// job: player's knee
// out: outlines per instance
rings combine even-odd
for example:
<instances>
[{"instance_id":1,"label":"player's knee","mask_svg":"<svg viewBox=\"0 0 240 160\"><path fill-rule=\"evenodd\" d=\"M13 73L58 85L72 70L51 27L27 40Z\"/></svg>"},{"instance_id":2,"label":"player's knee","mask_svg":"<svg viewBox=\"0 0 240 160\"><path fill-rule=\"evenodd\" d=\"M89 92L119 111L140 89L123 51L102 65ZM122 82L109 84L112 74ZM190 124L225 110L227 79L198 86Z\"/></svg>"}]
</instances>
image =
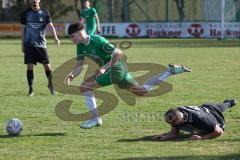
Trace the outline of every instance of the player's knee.
<instances>
[{"instance_id":1,"label":"player's knee","mask_svg":"<svg viewBox=\"0 0 240 160\"><path fill-rule=\"evenodd\" d=\"M140 86L131 86L128 90L134 94L138 96L144 96L147 92L148 91L144 88Z\"/></svg>"},{"instance_id":2,"label":"player's knee","mask_svg":"<svg viewBox=\"0 0 240 160\"><path fill-rule=\"evenodd\" d=\"M145 92L135 92L134 94L138 96L143 96L147 93Z\"/></svg>"},{"instance_id":3,"label":"player's knee","mask_svg":"<svg viewBox=\"0 0 240 160\"><path fill-rule=\"evenodd\" d=\"M148 92L141 90L131 90L129 91L138 96L143 96Z\"/></svg>"},{"instance_id":4,"label":"player's knee","mask_svg":"<svg viewBox=\"0 0 240 160\"><path fill-rule=\"evenodd\" d=\"M45 70L47 71L51 71L51 67L50 64L45 64L43 65Z\"/></svg>"},{"instance_id":5,"label":"player's knee","mask_svg":"<svg viewBox=\"0 0 240 160\"><path fill-rule=\"evenodd\" d=\"M27 70L33 70L33 67L27 67Z\"/></svg>"},{"instance_id":6,"label":"player's knee","mask_svg":"<svg viewBox=\"0 0 240 160\"><path fill-rule=\"evenodd\" d=\"M33 70L34 66L32 65L27 65L27 70Z\"/></svg>"},{"instance_id":7,"label":"player's knee","mask_svg":"<svg viewBox=\"0 0 240 160\"><path fill-rule=\"evenodd\" d=\"M90 90L90 88L83 84L81 85L80 86L80 92L82 93Z\"/></svg>"}]
</instances>

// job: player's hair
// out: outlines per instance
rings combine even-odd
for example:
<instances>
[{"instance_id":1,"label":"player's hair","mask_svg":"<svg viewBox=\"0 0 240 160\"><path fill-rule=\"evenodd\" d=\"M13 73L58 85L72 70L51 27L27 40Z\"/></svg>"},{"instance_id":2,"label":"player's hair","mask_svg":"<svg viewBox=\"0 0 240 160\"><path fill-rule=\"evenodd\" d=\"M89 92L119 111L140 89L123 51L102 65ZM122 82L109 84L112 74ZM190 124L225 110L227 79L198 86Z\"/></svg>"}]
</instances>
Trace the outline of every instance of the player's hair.
<instances>
[{"instance_id":1,"label":"player's hair","mask_svg":"<svg viewBox=\"0 0 240 160\"><path fill-rule=\"evenodd\" d=\"M70 24L68 28L68 34L70 35L76 32L84 29L84 27L83 23L72 23L74 24Z\"/></svg>"},{"instance_id":2,"label":"player's hair","mask_svg":"<svg viewBox=\"0 0 240 160\"><path fill-rule=\"evenodd\" d=\"M175 109L171 109L166 112L164 117L166 122L172 124L173 124L178 120L181 118L181 113L176 107Z\"/></svg>"}]
</instances>

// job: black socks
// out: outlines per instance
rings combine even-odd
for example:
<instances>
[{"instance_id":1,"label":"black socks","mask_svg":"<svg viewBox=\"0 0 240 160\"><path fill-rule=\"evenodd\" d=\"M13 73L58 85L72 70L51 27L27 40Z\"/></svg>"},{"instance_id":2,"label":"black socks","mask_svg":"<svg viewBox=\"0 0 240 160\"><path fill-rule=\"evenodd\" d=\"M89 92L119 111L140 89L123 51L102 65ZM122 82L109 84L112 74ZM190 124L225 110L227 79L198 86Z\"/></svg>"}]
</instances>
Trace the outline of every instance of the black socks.
<instances>
[{"instance_id":1,"label":"black socks","mask_svg":"<svg viewBox=\"0 0 240 160\"><path fill-rule=\"evenodd\" d=\"M33 70L27 70L27 79L29 87L29 91L33 92L31 91L33 91L33 86L32 88L33 82L34 77Z\"/></svg>"}]
</instances>

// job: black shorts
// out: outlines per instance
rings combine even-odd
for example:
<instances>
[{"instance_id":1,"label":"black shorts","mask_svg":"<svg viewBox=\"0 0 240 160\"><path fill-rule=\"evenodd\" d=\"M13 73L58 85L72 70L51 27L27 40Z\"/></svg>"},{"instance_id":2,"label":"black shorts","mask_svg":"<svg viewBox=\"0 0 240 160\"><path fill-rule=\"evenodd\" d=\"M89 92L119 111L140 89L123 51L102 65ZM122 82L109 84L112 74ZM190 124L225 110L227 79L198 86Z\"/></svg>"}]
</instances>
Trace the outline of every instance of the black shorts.
<instances>
[{"instance_id":1,"label":"black shorts","mask_svg":"<svg viewBox=\"0 0 240 160\"><path fill-rule=\"evenodd\" d=\"M209 108L209 110L214 117L216 118L220 125L219 124L220 128L224 129L225 127L225 121L224 116L220 108L221 107L220 105L222 104L212 104L206 103L200 106L207 108L208 110Z\"/></svg>"},{"instance_id":2,"label":"black shorts","mask_svg":"<svg viewBox=\"0 0 240 160\"><path fill-rule=\"evenodd\" d=\"M33 46L24 46L24 63L27 64L35 64L36 66L37 62L44 64L49 64L49 60L47 50L46 48L42 48Z\"/></svg>"}]
</instances>

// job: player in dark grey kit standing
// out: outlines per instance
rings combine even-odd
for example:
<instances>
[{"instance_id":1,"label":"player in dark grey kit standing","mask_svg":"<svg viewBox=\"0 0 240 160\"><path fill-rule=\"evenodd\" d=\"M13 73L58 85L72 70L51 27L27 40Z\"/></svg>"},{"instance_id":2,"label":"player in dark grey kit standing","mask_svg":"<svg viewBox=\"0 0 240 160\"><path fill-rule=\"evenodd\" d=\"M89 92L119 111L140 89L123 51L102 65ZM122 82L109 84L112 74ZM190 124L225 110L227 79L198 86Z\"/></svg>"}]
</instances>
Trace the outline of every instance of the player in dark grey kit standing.
<instances>
[{"instance_id":1,"label":"player in dark grey kit standing","mask_svg":"<svg viewBox=\"0 0 240 160\"><path fill-rule=\"evenodd\" d=\"M21 35L22 47L22 51L24 54L24 63L27 64L27 78L29 87L29 91L28 95L31 96L35 95L34 94L33 89L33 82L34 76L33 72L34 64L36 65L37 62L42 63L44 67L46 75L48 79L48 88L49 88L52 95L56 94L52 83L52 79L51 75L52 71L48 56L45 35L45 30L48 25L57 45L60 45L60 42L58 38L50 17L49 12L45 10L40 8L40 0L30 0L31 6L32 7L28 9L23 12L21 18Z\"/></svg>"}]
</instances>

